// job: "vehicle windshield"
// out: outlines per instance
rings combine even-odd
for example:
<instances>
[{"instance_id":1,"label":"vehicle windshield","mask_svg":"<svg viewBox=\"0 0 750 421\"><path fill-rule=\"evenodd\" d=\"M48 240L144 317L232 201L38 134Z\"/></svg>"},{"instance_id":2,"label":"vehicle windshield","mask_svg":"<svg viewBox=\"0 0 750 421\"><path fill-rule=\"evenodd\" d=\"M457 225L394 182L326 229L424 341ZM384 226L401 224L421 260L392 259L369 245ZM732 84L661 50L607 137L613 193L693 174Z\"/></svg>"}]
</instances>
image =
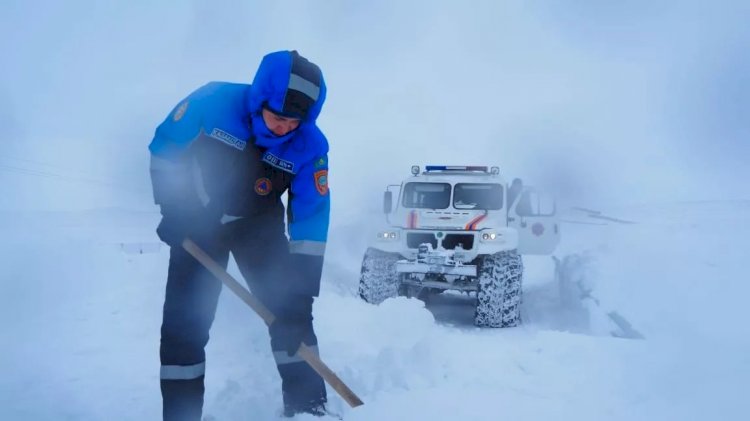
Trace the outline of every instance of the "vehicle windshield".
<instances>
[{"instance_id":1,"label":"vehicle windshield","mask_svg":"<svg viewBox=\"0 0 750 421\"><path fill-rule=\"evenodd\" d=\"M497 210L501 209L503 205L503 190L502 185L498 184L463 183L455 184L453 204L456 209L470 209Z\"/></svg>"},{"instance_id":2,"label":"vehicle windshield","mask_svg":"<svg viewBox=\"0 0 750 421\"><path fill-rule=\"evenodd\" d=\"M410 182L405 184L402 203L405 208L443 209L448 208L450 204L451 184L445 183Z\"/></svg>"}]
</instances>

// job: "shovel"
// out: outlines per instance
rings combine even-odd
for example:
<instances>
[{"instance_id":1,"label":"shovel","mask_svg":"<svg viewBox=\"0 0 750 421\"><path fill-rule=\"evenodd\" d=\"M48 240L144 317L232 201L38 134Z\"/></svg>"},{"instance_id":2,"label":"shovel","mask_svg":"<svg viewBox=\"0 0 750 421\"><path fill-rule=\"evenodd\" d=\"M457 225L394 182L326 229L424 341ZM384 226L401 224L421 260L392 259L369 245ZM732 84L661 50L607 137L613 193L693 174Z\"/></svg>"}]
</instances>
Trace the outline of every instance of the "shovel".
<instances>
[{"instance_id":1,"label":"shovel","mask_svg":"<svg viewBox=\"0 0 750 421\"><path fill-rule=\"evenodd\" d=\"M271 311L267 308L244 287L190 239L186 238L182 243L183 248L204 266L225 285L231 290L265 321L266 325L270 326L276 318ZM296 353L310 365L352 408L364 404L361 400L305 343L301 343Z\"/></svg>"}]
</instances>

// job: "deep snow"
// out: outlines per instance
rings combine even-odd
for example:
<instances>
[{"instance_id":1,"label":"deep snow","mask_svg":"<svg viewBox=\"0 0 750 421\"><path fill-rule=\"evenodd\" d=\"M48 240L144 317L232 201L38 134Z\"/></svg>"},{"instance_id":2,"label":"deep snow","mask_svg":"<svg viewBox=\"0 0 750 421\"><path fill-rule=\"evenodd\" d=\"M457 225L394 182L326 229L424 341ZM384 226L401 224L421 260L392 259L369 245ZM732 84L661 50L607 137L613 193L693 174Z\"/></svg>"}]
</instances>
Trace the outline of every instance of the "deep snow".
<instances>
[{"instance_id":1,"label":"deep snow","mask_svg":"<svg viewBox=\"0 0 750 421\"><path fill-rule=\"evenodd\" d=\"M560 288L552 258L526 256L524 326L506 330L476 329L471 324L470 298L452 294L438 297L426 308L421 301L398 298L374 307L355 298L358 265L367 240L356 234L365 221L334 219L321 298L316 301L315 313L322 358L366 403L352 410L329 388L331 407L347 420L542 419L600 420L605 419L639 420L746 419L750 413L745 396L750 384L750 333L743 305L750 290L742 270L750 244L750 202L697 202L610 209L606 213L637 223L600 225L564 223L563 241L554 256L568 263L563 274L568 283ZM0 302L4 350L0 364L0 418L44 420L159 419L158 336L168 253L153 234L157 213L106 209L86 212L7 212L0 216L5 237L1 250L5 263ZM218 420L264 420L277 418L281 407L280 386L263 324L240 300L224 290L208 348L206 413ZM628 339L606 314L619 313L643 339ZM571 211L566 220L593 221Z\"/></svg>"},{"instance_id":2,"label":"deep snow","mask_svg":"<svg viewBox=\"0 0 750 421\"><path fill-rule=\"evenodd\" d=\"M188 92L212 79L248 83L263 54L280 49L296 49L323 67L330 90L319 124L331 142L333 216L323 291L315 309L323 357L364 400L365 406L352 411L332 394L332 406L350 420L419 419L631 419L635 420L750 419L747 400L750 349L747 320L750 175L749 111L750 107L750 1L595 2L485 1L414 1L246 2L231 0L164 2L4 1L1 15L0 122L3 132L0 160L0 344L0 419L45 420L159 419L158 336L168 253L152 233L157 221L151 201L146 143L165 114ZM566 210L562 244L555 254L563 285L557 282L551 257L527 257L523 327L509 330L476 330L464 297L449 295L436 298L427 310L420 301L396 300L374 308L353 297L368 226L383 215L362 216L364 209L378 209L381 188L405 175L411 164L500 164L503 174L518 175L570 205L600 206L604 215L637 223L621 224ZM280 407L279 384L263 326L237 298L224 293L209 346L207 412L219 420L273 419ZM640 208L611 206L646 202ZM696 199L736 201L684 203Z\"/></svg>"}]
</instances>

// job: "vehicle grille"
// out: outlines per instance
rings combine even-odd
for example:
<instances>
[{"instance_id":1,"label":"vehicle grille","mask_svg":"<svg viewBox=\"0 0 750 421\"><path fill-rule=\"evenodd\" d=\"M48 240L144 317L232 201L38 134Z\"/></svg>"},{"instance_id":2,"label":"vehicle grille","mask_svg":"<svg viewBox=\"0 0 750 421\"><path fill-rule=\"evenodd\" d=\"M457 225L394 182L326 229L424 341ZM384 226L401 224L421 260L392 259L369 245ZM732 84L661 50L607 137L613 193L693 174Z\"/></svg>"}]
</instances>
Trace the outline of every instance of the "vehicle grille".
<instances>
[{"instance_id":1,"label":"vehicle grille","mask_svg":"<svg viewBox=\"0 0 750 421\"><path fill-rule=\"evenodd\" d=\"M449 250L455 249L457 245L461 245L463 249L468 250L473 249L474 238L474 234L447 234L442 240L441 244L444 249ZM434 233L430 232L426 233L411 232L406 235L408 249L409 248L416 249L423 243L427 243L431 244L433 249L438 248L438 241Z\"/></svg>"},{"instance_id":2,"label":"vehicle grille","mask_svg":"<svg viewBox=\"0 0 750 421\"><path fill-rule=\"evenodd\" d=\"M463 249L468 250L472 249L474 241L474 235L470 234L447 234L443 240L442 245L444 249L451 250L455 249L457 245L461 245Z\"/></svg>"},{"instance_id":3,"label":"vehicle grille","mask_svg":"<svg viewBox=\"0 0 750 421\"><path fill-rule=\"evenodd\" d=\"M437 248L437 239L433 233L407 233L407 247L412 248L418 248L419 245L423 243L429 243L432 245L433 249Z\"/></svg>"}]
</instances>

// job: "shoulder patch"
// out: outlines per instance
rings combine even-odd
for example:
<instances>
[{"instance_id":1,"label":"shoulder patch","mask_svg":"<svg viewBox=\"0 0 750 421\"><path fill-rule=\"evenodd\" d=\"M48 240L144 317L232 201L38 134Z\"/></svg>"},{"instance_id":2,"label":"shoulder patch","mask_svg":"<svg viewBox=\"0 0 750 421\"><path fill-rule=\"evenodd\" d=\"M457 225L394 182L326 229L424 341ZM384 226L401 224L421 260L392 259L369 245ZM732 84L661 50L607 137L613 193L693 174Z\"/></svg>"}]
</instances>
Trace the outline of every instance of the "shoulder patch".
<instances>
[{"instance_id":1,"label":"shoulder patch","mask_svg":"<svg viewBox=\"0 0 750 421\"><path fill-rule=\"evenodd\" d=\"M173 121L176 122L182 119L182 118L187 110L189 103L190 102L186 100L179 105L175 111L173 117Z\"/></svg>"},{"instance_id":2,"label":"shoulder patch","mask_svg":"<svg viewBox=\"0 0 750 421\"><path fill-rule=\"evenodd\" d=\"M270 165L285 171L293 174L295 173L294 168L295 167L294 162L282 159L273 154L269 152L265 152L262 158L262 160Z\"/></svg>"},{"instance_id":3,"label":"shoulder patch","mask_svg":"<svg viewBox=\"0 0 750 421\"><path fill-rule=\"evenodd\" d=\"M322 195L326 195L328 192L328 181L327 183L328 170L319 170L314 173L315 186L318 192Z\"/></svg>"},{"instance_id":4,"label":"shoulder patch","mask_svg":"<svg viewBox=\"0 0 750 421\"><path fill-rule=\"evenodd\" d=\"M316 168L316 169L325 167L327 165L327 161L325 158L321 157L314 162L314 168Z\"/></svg>"},{"instance_id":5,"label":"shoulder patch","mask_svg":"<svg viewBox=\"0 0 750 421\"><path fill-rule=\"evenodd\" d=\"M225 131L218 128L214 128L209 136L239 150L244 150L247 142Z\"/></svg>"}]
</instances>

